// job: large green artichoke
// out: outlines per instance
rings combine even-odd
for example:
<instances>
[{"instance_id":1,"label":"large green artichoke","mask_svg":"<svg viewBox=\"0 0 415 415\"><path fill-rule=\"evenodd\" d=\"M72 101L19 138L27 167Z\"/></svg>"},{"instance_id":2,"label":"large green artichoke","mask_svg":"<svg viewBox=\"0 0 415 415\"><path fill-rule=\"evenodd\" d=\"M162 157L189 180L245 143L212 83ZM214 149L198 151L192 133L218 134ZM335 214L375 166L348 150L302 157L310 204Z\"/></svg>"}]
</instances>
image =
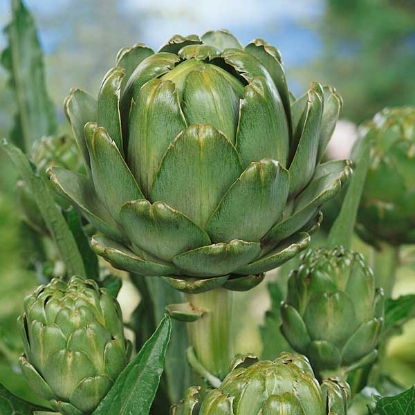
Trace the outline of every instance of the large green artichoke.
<instances>
[{"instance_id":1,"label":"large green artichoke","mask_svg":"<svg viewBox=\"0 0 415 415\"><path fill-rule=\"evenodd\" d=\"M308 357L317 375L324 377L334 375L344 377L350 370L371 362L376 356L376 347L383 324L383 290L375 288L373 272L365 264L361 254L338 247L331 250L320 249L308 251L303 257L299 268L293 271L289 279L287 297L281 306L282 320L281 331L294 350Z\"/></svg>"},{"instance_id":2,"label":"large green artichoke","mask_svg":"<svg viewBox=\"0 0 415 415\"><path fill-rule=\"evenodd\" d=\"M224 380L220 387L209 392L202 400L199 396L199 389L195 387L189 389L185 399L180 403L172 407L171 414L176 415L328 415L347 415L347 401L350 392L349 387L346 383L333 380L326 380L320 386L306 357L295 354L283 353L273 361L263 361L257 362L248 367L235 367Z\"/></svg>"},{"instance_id":3,"label":"large green artichoke","mask_svg":"<svg viewBox=\"0 0 415 415\"><path fill-rule=\"evenodd\" d=\"M57 188L73 202L102 234L93 240L94 249L116 267L147 276L163 276L178 288L202 290L225 284L230 289L244 289L259 280L258 275L279 266L309 245L309 233L319 222L319 208L323 202L334 196L351 173L348 161L320 162L335 125L341 105L341 99L332 88L313 83L309 91L296 100L289 94L279 52L260 38L244 47L227 31L209 32L202 36L174 37L156 53L141 44L120 51L115 67L106 74L96 100L82 90L74 89L66 101L65 109L88 168L87 177L61 169L53 169L51 176Z\"/></svg>"},{"instance_id":4,"label":"large green artichoke","mask_svg":"<svg viewBox=\"0 0 415 415\"><path fill-rule=\"evenodd\" d=\"M405 107L391 109L387 108L374 116L373 120L363 125L360 130L360 136L353 149L352 158L357 156L365 140L372 140L370 159L370 165L367 175L358 213L358 224L357 229L361 237L367 242L375 246L381 241L397 246L408 243L415 243L415 125L415 108Z\"/></svg>"},{"instance_id":5,"label":"large green artichoke","mask_svg":"<svg viewBox=\"0 0 415 415\"><path fill-rule=\"evenodd\" d=\"M33 294L26 297L24 304L25 313L18 320L25 353L20 360L22 370L30 386L42 397L48 400L53 408L64 415L80 415L91 414L106 394L128 362L130 348L124 337L121 311L118 303L105 288L100 289L94 281L74 277L67 283L55 278L47 286L39 286Z\"/></svg>"}]
</instances>

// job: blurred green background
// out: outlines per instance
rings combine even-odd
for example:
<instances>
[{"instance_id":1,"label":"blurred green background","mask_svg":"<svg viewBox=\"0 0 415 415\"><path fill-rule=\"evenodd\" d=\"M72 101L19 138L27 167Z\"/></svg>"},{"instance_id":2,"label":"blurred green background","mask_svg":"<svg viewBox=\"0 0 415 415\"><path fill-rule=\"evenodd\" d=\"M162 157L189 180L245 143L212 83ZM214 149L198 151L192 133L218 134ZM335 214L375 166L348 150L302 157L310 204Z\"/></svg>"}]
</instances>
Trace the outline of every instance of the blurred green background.
<instances>
[{"instance_id":1,"label":"blurred green background","mask_svg":"<svg viewBox=\"0 0 415 415\"><path fill-rule=\"evenodd\" d=\"M341 117L349 121L345 130L337 132L339 146L348 148L353 138L353 126L369 118L386 106L415 105L415 0L409 0L258 0L213 0L196 2L192 0L154 0L148 3L132 0L26 0L25 4L33 14L38 28L39 39L45 55L45 68L49 95L55 104L61 132L69 130L63 114L62 103L72 87L82 87L95 96L104 73L113 66L117 52L122 47L142 42L157 50L173 34L201 34L210 29L228 28L244 43L260 36L280 49L286 68L288 82L295 95L303 94L311 80L335 86L345 102ZM15 361L20 351L15 322L22 309L22 298L37 285L35 270L28 270L24 234L21 228L15 189L17 174L5 154L0 151L0 222L1 226L0 263L0 380L15 391L19 391L18 375L11 371L8 361ZM245 344L243 352L258 348L258 333L256 326L261 321L267 302L264 283L263 289L246 295L251 306L239 310L250 316L239 335L240 342ZM0 137L7 137L13 121L14 106L12 93L7 85L8 74L0 66ZM397 293L415 292L413 255L408 255L397 288ZM413 375L415 355L406 351L413 349L415 338L398 346L396 354L403 363L403 372L410 367L409 380ZM4 27L11 18L9 1L0 0L0 26ZM0 34L0 51L6 47L6 38ZM263 296L259 302L257 296Z\"/></svg>"}]
</instances>

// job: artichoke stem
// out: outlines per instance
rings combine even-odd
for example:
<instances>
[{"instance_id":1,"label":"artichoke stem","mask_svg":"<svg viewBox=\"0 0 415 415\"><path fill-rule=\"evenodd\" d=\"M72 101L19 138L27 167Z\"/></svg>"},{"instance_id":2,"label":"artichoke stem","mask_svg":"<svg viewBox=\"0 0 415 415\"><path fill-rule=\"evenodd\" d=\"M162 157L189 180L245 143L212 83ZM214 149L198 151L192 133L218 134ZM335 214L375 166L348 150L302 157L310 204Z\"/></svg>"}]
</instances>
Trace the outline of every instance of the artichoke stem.
<instances>
[{"instance_id":1,"label":"artichoke stem","mask_svg":"<svg viewBox=\"0 0 415 415\"><path fill-rule=\"evenodd\" d=\"M394 286L395 285L396 273L399 261L399 246L394 246L384 243L379 246L380 247L380 249L373 250L373 257L372 259L373 269L376 281L376 286L383 289L386 299L391 298Z\"/></svg>"},{"instance_id":2,"label":"artichoke stem","mask_svg":"<svg viewBox=\"0 0 415 415\"><path fill-rule=\"evenodd\" d=\"M232 291L221 288L217 288L209 291L197 294L185 294L185 300L192 304L195 308L202 309L204 312L201 318L188 324L189 341L199 361L209 373L222 380L228 373L233 355L233 345L231 329L232 305L233 295Z\"/></svg>"}]
</instances>

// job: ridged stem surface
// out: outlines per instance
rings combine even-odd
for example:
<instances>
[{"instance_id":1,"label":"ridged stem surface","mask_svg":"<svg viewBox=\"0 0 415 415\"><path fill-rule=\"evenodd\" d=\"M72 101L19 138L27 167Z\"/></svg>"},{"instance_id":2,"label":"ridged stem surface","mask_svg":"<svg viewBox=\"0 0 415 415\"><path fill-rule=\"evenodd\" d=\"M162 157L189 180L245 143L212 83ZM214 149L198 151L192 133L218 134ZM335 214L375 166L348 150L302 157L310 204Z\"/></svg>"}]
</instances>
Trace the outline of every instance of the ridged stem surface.
<instances>
[{"instance_id":1,"label":"ridged stem surface","mask_svg":"<svg viewBox=\"0 0 415 415\"><path fill-rule=\"evenodd\" d=\"M233 295L232 291L221 288L217 288L206 292L198 294L185 294L186 300L196 308L204 310L203 316L198 320L194 322L188 323L189 340L200 363L213 375L221 379L225 377L229 369L230 363L233 356L233 343L231 331L232 305Z\"/></svg>"}]
</instances>

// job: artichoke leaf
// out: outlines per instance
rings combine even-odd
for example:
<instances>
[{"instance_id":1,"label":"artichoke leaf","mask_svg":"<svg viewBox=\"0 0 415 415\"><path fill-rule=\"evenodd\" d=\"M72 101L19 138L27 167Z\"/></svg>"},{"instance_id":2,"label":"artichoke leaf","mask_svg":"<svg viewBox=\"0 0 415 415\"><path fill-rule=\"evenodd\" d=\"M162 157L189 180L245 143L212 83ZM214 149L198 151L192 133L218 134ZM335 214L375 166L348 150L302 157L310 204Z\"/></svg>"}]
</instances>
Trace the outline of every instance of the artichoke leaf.
<instances>
[{"instance_id":1,"label":"artichoke leaf","mask_svg":"<svg viewBox=\"0 0 415 415\"><path fill-rule=\"evenodd\" d=\"M316 89L311 89L308 94L307 111L302 132L292 161L289 167L291 180L290 191L290 195L298 194L310 181L314 173L316 165L318 147L320 138L320 129L323 111L323 104L322 97Z\"/></svg>"},{"instance_id":2,"label":"artichoke leaf","mask_svg":"<svg viewBox=\"0 0 415 415\"><path fill-rule=\"evenodd\" d=\"M144 276L156 276L174 274L178 273L177 268L171 264L159 263L144 259L138 256L123 245L105 237L100 235L92 237L92 246L95 252L103 257L116 268L120 268Z\"/></svg>"},{"instance_id":3,"label":"artichoke leaf","mask_svg":"<svg viewBox=\"0 0 415 415\"><path fill-rule=\"evenodd\" d=\"M230 275L227 281L224 283L223 288L233 291L246 291L250 290L258 285L262 282L265 277L265 272L260 274L243 276L239 275Z\"/></svg>"},{"instance_id":4,"label":"artichoke leaf","mask_svg":"<svg viewBox=\"0 0 415 415\"><path fill-rule=\"evenodd\" d=\"M65 401L70 401L70 397L69 392L74 391L79 383L79 382L88 377L97 370L87 354L76 350L71 350L62 349L50 355L42 371L46 382L53 386L54 391L58 397ZM65 373L67 376L57 376L56 368L60 368L61 372L57 373ZM111 385L110 381L107 388Z\"/></svg>"},{"instance_id":5,"label":"artichoke leaf","mask_svg":"<svg viewBox=\"0 0 415 415\"><path fill-rule=\"evenodd\" d=\"M310 237L308 233L304 232L298 232L281 243L274 249L266 255L253 262L239 268L233 271L234 274L242 275L257 274L271 270L280 266L290 259L297 255L300 252L307 248L310 243Z\"/></svg>"},{"instance_id":6,"label":"artichoke leaf","mask_svg":"<svg viewBox=\"0 0 415 415\"><path fill-rule=\"evenodd\" d=\"M172 53L160 52L149 56L140 63L131 75L125 87L121 102L121 112L123 120L128 118L131 102L133 96L136 95L143 85L150 80L161 76L169 72L181 60L178 56ZM123 136L128 136L128 126L123 123Z\"/></svg>"},{"instance_id":7,"label":"artichoke leaf","mask_svg":"<svg viewBox=\"0 0 415 415\"><path fill-rule=\"evenodd\" d=\"M91 158L91 168L94 184L99 198L106 206L113 219L119 224L119 212L123 203L132 200L145 199L134 177L129 169L118 148L105 129L101 127L97 127L92 123L88 123L85 128L85 132L87 140L88 148Z\"/></svg>"},{"instance_id":8,"label":"artichoke leaf","mask_svg":"<svg viewBox=\"0 0 415 415\"><path fill-rule=\"evenodd\" d=\"M351 166L348 160L337 160L335 161L331 161L319 166L316 170L315 174L307 187L295 200L293 214L294 215L303 209L307 209L310 204L314 205L318 200L319 206L337 194L338 191L341 186L350 179L352 171Z\"/></svg>"},{"instance_id":9,"label":"artichoke leaf","mask_svg":"<svg viewBox=\"0 0 415 415\"><path fill-rule=\"evenodd\" d=\"M196 35L182 36L177 34L167 41L165 45L160 48L159 52L166 52L176 54L178 54L180 50L184 47L191 45L197 45L202 43L201 39Z\"/></svg>"},{"instance_id":10,"label":"artichoke leaf","mask_svg":"<svg viewBox=\"0 0 415 415\"><path fill-rule=\"evenodd\" d=\"M48 362L49 355L56 354L60 351L65 349L67 342L67 336L63 332L55 323L52 319L45 318L46 322L42 323L39 321L31 321L30 316L27 320L27 325L29 332L29 344L30 348L27 351L26 356L33 364L37 369L43 373L44 369ZM68 318L65 322L67 331L74 329L73 328L73 324ZM49 305L49 311L52 307L56 310L59 310L60 305L57 300L53 302L56 304ZM47 350L45 350L45 346L43 342L47 342ZM41 310L35 310L35 314ZM36 319L36 316L31 317Z\"/></svg>"},{"instance_id":11,"label":"artichoke leaf","mask_svg":"<svg viewBox=\"0 0 415 415\"><path fill-rule=\"evenodd\" d=\"M137 96L133 96L129 125L130 138L128 144L128 153L127 162L140 187L147 196L153 183L154 177L159 168L163 156L170 143L174 140L179 133L186 128L186 122L180 106L177 90L173 82L154 79L146 83L140 90Z\"/></svg>"},{"instance_id":12,"label":"artichoke leaf","mask_svg":"<svg viewBox=\"0 0 415 415\"><path fill-rule=\"evenodd\" d=\"M239 49L234 48L230 49L226 49L222 54L225 63L229 65L248 83L252 82L255 77L261 77L265 79L269 87L270 88L274 89L279 98L279 95L275 85L269 73L266 69L257 58L252 55L246 51ZM284 112L283 106L281 102L281 110Z\"/></svg>"},{"instance_id":13,"label":"artichoke leaf","mask_svg":"<svg viewBox=\"0 0 415 415\"><path fill-rule=\"evenodd\" d=\"M209 217L233 182L239 177L242 172L239 157L234 147L221 132L209 125L191 125L176 138L165 154L150 193L150 201L163 201L171 207L185 215L203 229Z\"/></svg>"},{"instance_id":14,"label":"artichoke leaf","mask_svg":"<svg viewBox=\"0 0 415 415\"><path fill-rule=\"evenodd\" d=\"M312 363L315 368L316 372L320 372L322 368L330 370L335 370L341 367L342 359L341 353L339 349L332 343L328 341L322 340L315 340L310 343L307 353Z\"/></svg>"},{"instance_id":15,"label":"artichoke leaf","mask_svg":"<svg viewBox=\"0 0 415 415\"><path fill-rule=\"evenodd\" d=\"M304 314L304 320L311 338L324 340L336 345L343 345L352 335L358 327L359 322L357 320L352 299L349 298L347 294L341 291L327 292L322 291L314 294L310 300ZM340 321L344 323L341 324L337 323Z\"/></svg>"},{"instance_id":16,"label":"artichoke leaf","mask_svg":"<svg viewBox=\"0 0 415 415\"><path fill-rule=\"evenodd\" d=\"M198 227L195 223L179 212L162 202L156 202L152 204L146 200L139 200L125 203L122 207L120 213L121 222L127 235L132 243L162 260L169 261L175 256L181 253L206 245L210 245L211 241L207 233Z\"/></svg>"},{"instance_id":17,"label":"artichoke leaf","mask_svg":"<svg viewBox=\"0 0 415 415\"><path fill-rule=\"evenodd\" d=\"M124 76L121 81L121 96L123 95L126 85L129 79L134 71L144 59L154 54L154 52L152 49L141 43L137 43L131 47L126 47L121 49L118 53L116 59L116 66L124 69Z\"/></svg>"},{"instance_id":18,"label":"artichoke leaf","mask_svg":"<svg viewBox=\"0 0 415 415\"><path fill-rule=\"evenodd\" d=\"M259 241L279 218L286 204L289 188L289 173L277 162L270 159L264 159L259 162L250 165L229 189L209 219L206 230L214 242L228 242L233 239L240 239L246 241Z\"/></svg>"},{"instance_id":19,"label":"artichoke leaf","mask_svg":"<svg viewBox=\"0 0 415 415\"><path fill-rule=\"evenodd\" d=\"M194 386L189 388L186 392L185 397L180 403L172 406L171 409L171 415L195 415L193 411L199 402L200 396L199 394L200 390L200 386Z\"/></svg>"},{"instance_id":20,"label":"artichoke leaf","mask_svg":"<svg viewBox=\"0 0 415 415\"><path fill-rule=\"evenodd\" d=\"M276 224L265 236L262 241L263 245L273 246L280 241L286 238L305 226L316 214L321 205L335 196L341 187L348 181L351 176L351 169L350 165L346 160L339 164L334 162L339 169L327 175L312 181L308 187L295 199L294 213L289 216L284 220Z\"/></svg>"},{"instance_id":21,"label":"artichoke leaf","mask_svg":"<svg viewBox=\"0 0 415 415\"><path fill-rule=\"evenodd\" d=\"M64 106L64 110L67 117L70 122L76 140L86 165L88 168L90 165L90 156L89 156L86 142L84 128L87 122L96 121L98 116L98 104L95 98L94 98L82 89L72 89L69 96L65 99Z\"/></svg>"},{"instance_id":22,"label":"artichoke leaf","mask_svg":"<svg viewBox=\"0 0 415 415\"><path fill-rule=\"evenodd\" d=\"M311 181L315 181L325 176L331 175L335 175L341 172L346 168L351 169L352 167L352 162L347 159L343 159L339 160L331 160L324 163L320 164L316 167L315 172Z\"/></svg>"},{"instance_id":23,"label":"artichoke leaf","mask_svg":"<svg viewBox=\"0 0 415 415\"><path fill-rule=\"evenodd\" d=\"M235 411L238 414L246 413L247 414L260 414L261 408L263 403L263 399L266 398L267 390L264 391L264 383L267 383L268 378L263 380L257 378L248 379L240 395L239 399L236 399L234 403Z\"/></svg>"},{"instance_id":24,"label":"artichoke leaf","mask_svg":"<svg viewBox=\"0 0 415 415\"><path fill-rule=\"evenodd\" d=\"M165 307L167 314L174 319L180 321L187 322L191 322L196 321L202 317L205 311L202 309L196 307L192 304L188 302L184 303L170 304Z\"/></svg>"},{"instance_id":25,"label":"artichoke leaf","mask_svg":"<svg viewBox=\"0 0 415 415\"><path fill-rule=\"evenodd\" d=\"M255 39L254 41L248 44L245 48L247 52L256 57L267 70L271 76L281 98L287 116L287 120L290 125L291 121L291 107L290 98L281 56L279 51L274 47L262 39ZM290 136L291 134L292 126L289 125Z\"/></svg>"},{"instance_id":26,"label":"artichoke leaf","mask_svg":"<svg viewBox=\"0 0 415 415\"><path fill-rule=\"evenodd\" d=\"M217 48L211 45L205 45L196 44L192 45L188 45L183 47L178 53L181 58L187 60L194 59L202 61L209 60L220 57L221 51Z\"/></svg>"},{"instance_id":27,"label":"artichoke leaf","mask_svg":"<svg viewBox=\"0 0 415 415\"><path fill-rule=\"evenodd\" d=\"M312 341L307 331L307 328L300 314L295 308L288 304L283 302L281 305L282 324L280 328L283 334L289 343L293 346L301 353L306 354L308 345Z\"/></svg>"},{"instance_id":28,"label":"artichoke leaf","mask_svg":"<svg viewBox=\"0 0 415 415\"><path fill-rule=\"evenodd\" d=\"M218 389L214 389L209 393L203 401L202 405L199 412L199 415L234 415L234 412L232 403L233 399L229 397Z\"/></svg>"},{"instance_id":29,"label":"artichoke leaf","mask_svg":"<svg viewBox=\"0 0 415 415\"><path fill-rule=\"evenodd\" d=\"M119 225L111 218L99 199L91 182L84 176L59 167L54 167L48 171L51 182L55 190L72 202L80 209L82 213L96 229L116 240L121 240L123 239Z\"/></svg>"},{"instance_id":30,"label":"artichoke leaf","mask_svg":"<svg viewBox=\"0 0 415 415\"><path fill-rule=\"evenodd\" d=\"M82 412L76 408L71 404L67 402L64 402L60 400L52 400L51 402L51 406L56 410L57 410L59 414L66 415L84 415L84 412ZM49 413L45 414L49 415Z\"/></svg>"},{"instance_id":31,"label":"artichoke leaf","mask_svg":"<svg viewBox=\"0 0 415 415\"><path fill-rule=\"evenodd\" d=\"M291 130L290 151L290 163L294 157L297 148L299 143L304 126L305 119L306 119L308 103L308 92L296 99L291 93L290 97L291 107L290 105L291 120L292 132Z\"/></svg>"},{"instance_id":32,"label":"artichoke leaf","mask_svg":"<svg viewBox=\"0 0 415 415\"><path fill-rule=\"evenodd\" d=\"M356 258L352 267L349 275L343 287L339 286L340 288L345 290L351 299L359 298L359 302L355 302L355 309L356 315L359 321L369 321L373 316L373 310L375 291L375 278L371 269L364 266L364 258ZM341 274L347 274L347 272L341 272Z\"/></svg>"},{"instance_id":33,"label":"artichoke leaf","mask_svg":"<svg viewBox=\"0 0 415 415\"><path fill-rule=\"evenodd\" d=\"M29 385L38 395L43 397L48 400L55 399L57 398L53 391L43 378L32 365L26 359L25 355L22 355L19 360L20 367Z\"/></svg>"},{"instance_id":34,"label":"artichoke leaf","mask_svg":"<svg viewBox=\"0 0 415 415\"><path fill-rule=\"evenodd\" d=\"M189 124L210 124L225 135L230 142L235 143L239 104L239 97L237 92L233 87L233 83L229 83L227 78L221 74L222 69L214 65L203 65L200 69L190 72L185 81L183 97L183 111ZM242 84L238 89L242 90Z\"/></svg>"},{"instance_id":35,"label":"artichoke leaf","mask_svg":"<svg viewBox=\"0 0 415 415\"><path fill-rule=\"evenodd\" d=\"M323 113L320 134L320 140L318 148L317 162L320 162L326 150L327 145L330 140L335 128L336 124L338 120L339 114L343 104L340 96L336 92L334 88L330 86L324 86L323 89Z\"/></svg>"},{"instance_id":36,"label":"artichoke leaf","mask_svg":"<svg viewBox=\"0 0 415 415\"><path fill-rule=\"evenodd\" d=\"M102 400L102 397L105 396L113 384L115 379L110 380L108 377L101 375L96 375L98 376L83 379L78 385L70 396L69 401L77 408L86 413L88 412L88 409L92 407L95 408L99 405Z\"/></svg>"},{"instance_id":37,"label":"artichoke leaf","mask_svg":"<svg viewBox=\"0 0 415 415\"><path fill-rule=\"evenodd\" d=\"M383 326L383 319L375 318L364 323L359 327L353 335L349 338L342 351L343 361L346 364L352 364L363 357L375 348L378 339Z\"/></svg>"},{"instance_id":38,"label":"artichoke leaf","mask_svg":"<svg viewBox=\"0 0 415 415\"><path fill-rule=\"evenodd\" d=\"M307 415L303 408L301 404L298 400L293 394L288 393L284 393L280 396L274 395L269 396L267 400L263 403L261 415L273 415L277 414L292 415Z\"/></svg>"},{"instance_id":39,"label":"artichoke leaf","mask_svg":"<svg viewBox=\"0 0 415 415\"><path fill-rule=\"evenodd\" d=\"M164 282L175 289L182 292L190 294L196 294L201 293L223 286L228 279L230 275L224 275L224 276L205 278L177 277L179 276L163 276L161 277Z\"/></svg>"},{"instance_id":40,"label":"artichoke leaf","mask_svg":"<svg viewBox=\"0 0 415 415\"><path fill-rule=\"evenodd\" d=\"M220 243L201 247L181 254L173 258L173 263L181 270L182 274L186 274L190 276L201 277L206 277L206 278L226 275L246 264L254 260L260 254L260 243L248 242L237 240L233 240L228 243Z\"/></svg>"},{"instance_id":41,"label":"artichoke leaf","mask_svg":"<svg viewBox=\"0 0 415 415\"><path fill-rule=\"evenodd\" d=\"M121 126L120 109L119 107L121 83L124 76L124 70L120 67L114 67L105 76L101 85L98 97L98 108L97 125L104 128L115 143L121 154L123 154L123 147Z\"/></svg>"},{"instance_id":42,"label":"artichoke leaf","mask_svg":"<svg viewBox=\"0 0 415 415\"><path fill-rule=\"evenodd\" d=\"M245 87L244 96L240 104L240 112L236 138L236 147L241 157L244 169L248 166L251 161L258 161L265 157L274 159L279 161L283 167L287 166L289 147L289 134L287 124L287 118L285 113L281 108L281 103L277 91L273 88L270 89L265 78L259 77L255 77L249 85Z\"/></svg>"},{"instance_id":43,"label":"artichoke leaf","mask_svg":"<svg viewBox=\"0 0 415 415\"><path fill-rule=\"evenodd\" d=\"M214 46L223 51L228 48L232 48L243 49L243 45L229 32L226 30L219 30L215 31L208 31L202 36L202 40L204 44L210 45Z\"/></svg>"}]
</instances>

